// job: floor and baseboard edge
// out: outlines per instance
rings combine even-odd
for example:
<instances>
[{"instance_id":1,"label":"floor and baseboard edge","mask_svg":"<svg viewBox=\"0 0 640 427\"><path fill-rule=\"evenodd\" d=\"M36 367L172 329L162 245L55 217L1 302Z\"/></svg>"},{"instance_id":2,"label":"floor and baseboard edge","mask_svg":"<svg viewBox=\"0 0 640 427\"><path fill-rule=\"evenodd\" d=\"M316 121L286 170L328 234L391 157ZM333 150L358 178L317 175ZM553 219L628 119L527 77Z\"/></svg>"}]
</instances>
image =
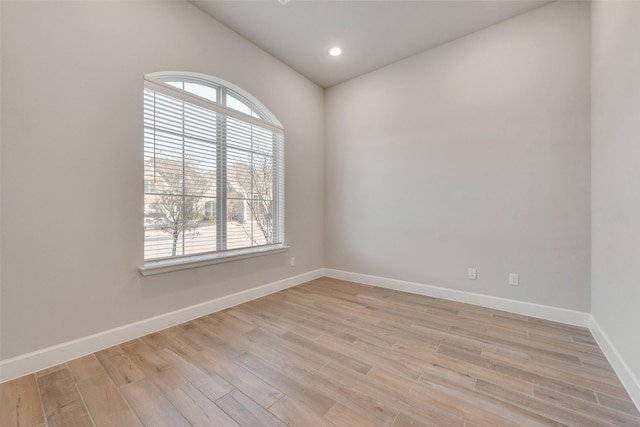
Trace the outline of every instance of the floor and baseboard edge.
<instances>
[{"instance_id":1,"label":"floor and baseboard edge","mask_svg":"<svg viewBox=\"0 0 640 427\"><path fill-rule=\"evenodd\" d=\"M509 312L558 322L583 327L589 327L590 313L578 311L497 297L418 283L331 269L325 269L326 276L333 278L351 281L411 293L466 303Z\"/></svg>"},{"instance_id":2,"label":"floor and baseboard edge","mask_svg":"<svg viewBox=\"0 0 640 427\"><path fill-rule=\"evenodd\" d=\"M325 276L405 292L472 304L513 313L589 328L597 342L636 405L640 408L640 383L597 322L589 313L468 292L412 282L332 269L322 268L295 276L253 288L116 328L1 361L0 362L0 382L8 381L100 350L154 332L212 313L280 291Z\"/></svg>"},{"instance_id":3,"label":"floor and baseboard edge","mask_svg":"<svg viewBox=\"0 0 640 427\"><path fill-rule=\"evenodd\" d=\"M614 346L606 334L593 316L591 316L589 328L593 336L630 396L636 406L640 411L640 380L635 376L633 372Z\"/></svg>"},{"instance_id":4,"label":"floor and baseboard edge","mask_svg":"<svg viewBox=\"0 0 640 427\"><path fill-rule=\"evenodd\" d=\"M369 285L411 293L467 303L509 312L558 322L571 325L589 328L593 336L615 371L636 406L640 409L640 381L634 374L597 322L590 313L531 303L451 289L411 282L331 269L325 269L325 275L328 277L356 282Z\"/></svg>"},{"instance_id":5,"label":"floor and baseboard edge","mask_svg":"<svg viewBox=\"0 0 640 427\"><path fill-rule=\"evenodd\" d=\"M150 318L67 342L8 359L0 361L0 382L11 380L109 347L154 332L215 312L277 292L323 276L325 271L322 268L253 288Z\"/></svg>"}]
</instances>

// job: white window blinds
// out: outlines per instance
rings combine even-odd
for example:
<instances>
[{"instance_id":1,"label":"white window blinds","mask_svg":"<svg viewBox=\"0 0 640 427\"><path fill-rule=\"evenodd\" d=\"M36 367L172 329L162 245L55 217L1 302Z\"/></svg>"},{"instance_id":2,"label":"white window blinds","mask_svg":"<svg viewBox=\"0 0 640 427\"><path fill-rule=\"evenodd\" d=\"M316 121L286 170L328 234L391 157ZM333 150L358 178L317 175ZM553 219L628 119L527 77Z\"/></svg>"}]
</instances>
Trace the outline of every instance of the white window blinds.
<instances>
[{"instance_id":1,"label":"white window blinds","mask_svg":"<svg viewBox=\"0 0 640 427\"><path fill-rule=\"evenodd\" d=\"M267 116L242 96L223 86L212 84L198 90L191 81L184 91L173 79L166 83L149 80L145 81L144 100L144 220L145 227L144 262L197 256L248 252L271 246L281 246L284 242L284 141L282 127L260 118ZM206 92L207 98L195 95ZM228 98L234 105L227 104Z\"/></svg>"}]
</instances>

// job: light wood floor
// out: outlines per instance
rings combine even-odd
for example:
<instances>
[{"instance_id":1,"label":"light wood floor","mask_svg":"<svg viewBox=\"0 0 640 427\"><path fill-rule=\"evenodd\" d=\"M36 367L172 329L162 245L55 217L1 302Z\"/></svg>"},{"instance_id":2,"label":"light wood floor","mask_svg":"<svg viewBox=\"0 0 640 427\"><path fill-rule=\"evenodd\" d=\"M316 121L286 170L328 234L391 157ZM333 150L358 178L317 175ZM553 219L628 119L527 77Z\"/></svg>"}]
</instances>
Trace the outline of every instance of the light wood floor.
<instances>
[{"instance_id":1,"label":"light wood floor","mask_svg":"<svg viewBox=\"0 0 640 427\"><path fill-rule=\"evenodd\" d=\"M535 426L544 425L603 426L613 425L640 426L640 415L587 329L462 304L324 278L116 346L1 385L1 426L189 426L376 426Z\"/></svg>"}]
</instances>

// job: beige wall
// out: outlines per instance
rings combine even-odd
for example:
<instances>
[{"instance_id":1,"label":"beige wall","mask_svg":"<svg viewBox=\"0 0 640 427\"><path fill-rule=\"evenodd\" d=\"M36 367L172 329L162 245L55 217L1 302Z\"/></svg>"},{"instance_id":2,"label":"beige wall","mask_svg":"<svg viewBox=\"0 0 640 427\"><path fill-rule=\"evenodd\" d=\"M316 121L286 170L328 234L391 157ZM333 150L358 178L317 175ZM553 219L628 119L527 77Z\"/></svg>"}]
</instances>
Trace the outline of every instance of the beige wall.
<instances>
[{"instance_id":1,"label":"beige wall","mask_svg":"<svg viewBox=\"0 0 640 427\"><path fill-rule=\"evenodd\" d=\"M323 90L186 2L2 2L2 246L1 359L16 356L323 267ZM146 73L171 70L190 71L213 75L238 85L262 101L283 123L286 133L286 239L291 248L287 253L142 278L137 269L143 264L142 191L142 103L143 77ZM290 256L296 256L296 268L289 267Z\"/></svg>"},{"instance_id":2,"label":"beige wall","mask_svg":"<svg viewBox=\"0 0 640 427\"><path fill-rule=\"evenodd\" d=\"M640 266L640 2L626 1L594 1L592 5L592 156L593 160L592 179L592 315L630 371L632 377L625 384L629 387L635 382L633 390L636 403L640 405L640 341L638 331L640 324L640 281L635 273Z\"/></svg>"},{"instance_id":3,"label":"beige wall","mask_svg":"<svg viewBox=\"0 0 640 427\"><path fill-rule=\"evenodd\" d=\"M590 10L587 2L557 2L326 90L325 207L326 238L325 257L328 268L415 282L575 310L589 311L590 229L590 146L589 107ZM520 273L520 287L508 286L508 272ZM478 268L478 281L466 280L467 266Z\"/></svg>"}]
</instances>

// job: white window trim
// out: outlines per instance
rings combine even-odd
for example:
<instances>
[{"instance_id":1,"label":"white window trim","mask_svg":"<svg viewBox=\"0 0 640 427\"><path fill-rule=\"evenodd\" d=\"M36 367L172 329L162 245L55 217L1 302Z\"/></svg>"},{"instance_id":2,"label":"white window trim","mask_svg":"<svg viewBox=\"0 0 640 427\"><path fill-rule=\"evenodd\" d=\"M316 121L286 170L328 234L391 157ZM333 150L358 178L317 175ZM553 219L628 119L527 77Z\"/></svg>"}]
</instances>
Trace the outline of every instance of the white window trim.
<instances>
[{"instance_id":1,"label":"white window trim","mask_svg":"<svg viewBox=\"0 0 640 427\"><path fill-rule=\"evenodd\" d=\"M215 253L201 254L177 258L145 262L144 266L139 268L141 275L147 276L200 267L245 259L286 252L290 247L286 245L269 245L258 249L254 248L233 250Z\"/></svg>"}]
</instances>

